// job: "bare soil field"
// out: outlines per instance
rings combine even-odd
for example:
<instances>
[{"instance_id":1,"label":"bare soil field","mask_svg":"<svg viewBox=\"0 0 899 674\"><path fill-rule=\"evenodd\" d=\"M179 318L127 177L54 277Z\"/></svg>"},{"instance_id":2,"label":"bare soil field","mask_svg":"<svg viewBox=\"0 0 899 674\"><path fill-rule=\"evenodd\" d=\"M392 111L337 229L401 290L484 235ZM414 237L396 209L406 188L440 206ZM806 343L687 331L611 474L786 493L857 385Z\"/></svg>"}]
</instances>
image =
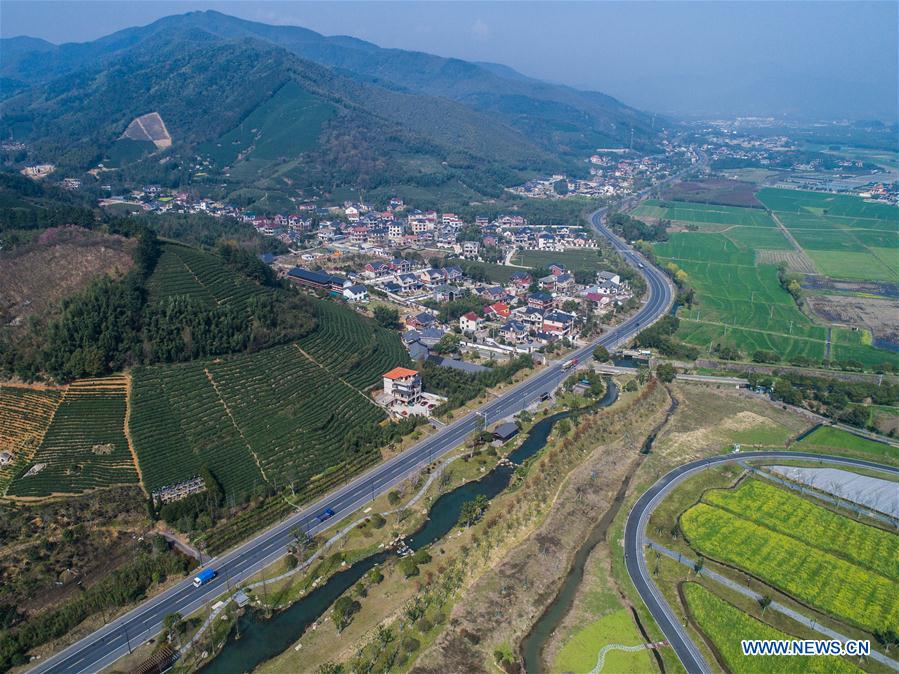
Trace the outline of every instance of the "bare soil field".
<instances>
[{"instance_id":1,"label":"bare soil field","mask_svg":"<svg viewBox=\"0 0 899 674\"><path fill-rule=\"evenodd\" d=\"M858 281L835 280L824 277L805 278L802 284L804 289L826 293L830 291L861 294L899 300L899 284L884 282Z\"/></svg>"},{"instance_id":2,"label":"bare soil field","mask_svg":"<svg viewBox=\"0 0 899 674\"><path fill-rule=\"evenodd\" d=\"M58 604L80 590L82 585L89 586L104 578L108 573L131 559L138 537L147 527L143 494L133 486L87 496L49 503L41 506L28 506L6 502L0 503L0 541L0 604L17 606L26 615L35 615Z\"/></svg>"},{"instance_id":3,"label":"bare soil field","mask_svg":"<svg viewBox=\"0 0 899 674\"><path fill-rule=\"evenodd\" d=\"M60 301L81 291L96 279L104 275L120 278L133 266L132 253L134 242L119 236L102 234L75 227L48 229L32 244L0 253L0 325L9 328L25 328L32 317L42 321L50 320L59 309Z\"/></svg>"},{"instance_id":4,"label":"bare soil field","mask_svg":"<svg viewBox=\"0 0 899 674\"><path fill-rule=\"evenodd\" d=\"M124 138L141 141L150 141L154 143L158 149L162 149L171 146L172 140L162 119L158 112L152 112L136 118L130 123L123 134Z\"/></svg>"},{"instance_id":5,"label":"bare soil field","mask_svg":"<svg viewBox=\"0 0 899 674\"><path fill-rule=\"evenodd\" d=\"M839 295L808 295L807 300L808 305L815 314L825 322L870 330L877 342L899 346L899 324L896 319L899 314L899 300Z\"/></svg>"},{"instance_id":6,"label":"bare soil field","mask_svg":"<svg viewBox=\"0 0 899 674\"><path fill-rule=\"evenodd\" d=\"M700 180L676 182L661 192L661 198L665 200L672 200L761 208L762 204L755 197L756 185L750 182L717 178L709 178Z\"/></svg>"}]
</instances>

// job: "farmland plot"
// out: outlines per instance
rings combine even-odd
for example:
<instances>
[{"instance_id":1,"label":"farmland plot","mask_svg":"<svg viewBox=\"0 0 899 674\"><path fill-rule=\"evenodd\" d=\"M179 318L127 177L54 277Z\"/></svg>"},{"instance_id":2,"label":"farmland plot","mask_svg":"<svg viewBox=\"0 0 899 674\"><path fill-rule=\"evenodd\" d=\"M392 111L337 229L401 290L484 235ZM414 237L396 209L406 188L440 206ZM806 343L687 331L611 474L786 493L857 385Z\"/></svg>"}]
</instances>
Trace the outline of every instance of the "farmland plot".
<instances>
[{"instance_id":1,"label":"farmland plot","mask_svg":"<svg viewBox=\"0 0 899 674\"><path fill-rule=\"evenodd\" d=\"M858 673L862 671L847 660L834 656L744 656L739 642L744 639L761 639L784 640L793 637L751 616L741 609L722 599L698 583L690 582L684 585L683 589L690 615L706 637L712 643L729 670L734 674L845 674Z\"/></svg>"},{"instance_id":2,"label":"farmland plot","mask_svg":"<svg viewBox=\"0 0 899 674\"><path fill-rule=\"evenodd\" d=\"M758 192L757 196L770 210L788 212L806 212L818 215L823 214L848 217L885 220L895 222L897 217L897 208L889 205L868 202L857 196L771 188L764 188Z\"/></svg>"},{"instance_id":3,"label":"farmland plot","mask_svg":"<svg viewBox=\"0 0 899 674\"><path fill-rule=\"evenodd\" d=\"M137 453L145 486L150 491L191 478L199 474L204 466L209 468L227 492L246 492L263 483L263 478L244 439L240 435L206 372L208 361L144 368L135 371L132 398L132 411L129 428Z\"/></svg>"},{"instance_id":4,"label":"farmland plot","mask_svg":"<svg viewBox=\"0 0 899 674\"><path fill-rule=\"evenodd\" d=\"M59 402L62 392L57 390L36 390L28 388L4 385L0 387L0 452L7 452L13 457L9 465L0 468L0 496L4 495L15 473L30 461L43 438Z\"/></svg>"},{"instance_id":5,"label":"farmland plot","mask_svg":"<svg viewBox=\"0 0 899 674\"><path fill-rule=\"evenodd\" d=\"M814 540L805 532L782 533L767 527L755 509L739 515L701 501L680 515L680 527L690 545L708 557L744 570L804 603L869 631L899 627L899 606L894 599L899 593L899 581L826 550L834 544ZM877 534L860 532L866 543ZM828 540L840 534L836 530Z\"/></svg>"},{"instance_id":6,"label":"farmland plot","mask_svg":"<svg viewBox=\"0 0 899 674\"><path fill-rule=\"evenodd\" d=\"M785 359L801 356L823 361L827 351L827 328L816 323L798 309L793 299L780 285L776 266L755 262L776 259L777 253L762 254L757 248L730 235L729 231L715 232L678 232L672 234L669 241L655 245L654 250L661 259L673 261L687 273L690 285L696 290L696 302L692 308L684 307L677 313L682 322L678 337L703 348L721 342L733 344L749 358L757 350L773 351ZM855 360L872 367L888 361L899 364L899 356L863 343L861 333L843 328L834 328L831 333L831 360ZM769 232L769 230L745 228L749 232ZM770 230L781 237L779 230Z\"/></svg>"},{"instance_id":7,"label":"farmland plot","mask_svg":"<svg viewBox=\"0 0 899 674\"><path fill-rule=\"evenodd\" d=\"M899 282L899 208L885 204L867 202L860 197L789 190L763 189L757 195L769 207L812 259L820 273L835 278Z\"/></svg>"},{"instance_id":8,"label":"farmland plot","mask_svg":"<svg viewBox=\"0 0 899 674\"><path fill-rule=\"evenodd\" d=\"M564 265L571 270L595 271L599 269L600 258L596 249L585 249L581 250L551 251L529 250L522 251L515 256L513 263L532 268L547 267L551 264L556 263ZM509 274L519 270L511 269Z\"/></svg>"},{"instance_id":9,"label":"farmland plot","mask_svg":"<svg viewBox=\"0 0 899 674\"><path fill-rule=\"evenodd\" d=\"M646 217L699 224L720 224L775 228L776 224L765 210L759 209L686 202L647 200L633 212L636 217Z\"/></svg>"},{"instance_id":10,"label":"farmland plot","mask_svg":"<svg viewBox=\"0 0 899 674\"><path fill-rule=\"evenodd\" d=\"M69 385L33 458L17 475L8 489L9 496L28 497L44 497L56 494L78 494L97 488L138 482L138 477L125 434L126 392L126 379L123 375L108 378L79 380Z\"/></svg>"},{"instance_id":11,"label":"farmland plot","mask_svg":"<svg viewBox=\"0 0 899 674\"><path fill-rule=\"evenodd\" d=\"M756 479L746 479L735 489L717 489L706 492L702 498L704 502L739 516L751 513L751 519L762 526L790 536L890 578L899 579L899 558L896 554L899 537L887 531L860 523L814 503L789 491Z\"/></svg>"}]
</instances>

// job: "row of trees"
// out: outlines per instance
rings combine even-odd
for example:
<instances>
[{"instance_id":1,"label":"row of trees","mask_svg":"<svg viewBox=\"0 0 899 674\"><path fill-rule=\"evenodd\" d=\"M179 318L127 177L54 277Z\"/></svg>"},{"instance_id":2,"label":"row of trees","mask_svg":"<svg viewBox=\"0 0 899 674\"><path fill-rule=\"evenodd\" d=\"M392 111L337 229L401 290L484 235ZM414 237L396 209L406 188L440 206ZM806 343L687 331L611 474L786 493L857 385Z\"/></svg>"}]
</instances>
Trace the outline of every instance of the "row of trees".
<instances>
[{"instance_id":1,"label":"row of trees","mask_svg":"<svg viewBox=\"0 0 899 674\"><path fill-rule=\"evenodd\" d=\"M863 428L869 426L870 413L869 404L884 405L895 405L899 398L899 385L883 382L879 384L871 382L847 381L822 377L816 377L794 372L779 372L776 376L763 375L756 373L750 374L748 378L751 386L759 386L771 389L773 397L789 404L808 407L835 419Z\"/></svg>"},{"instance_id":2,"label":"row of trees","mask_svg":"<svg viewBox=\"0 0 899 674\"><path fill-rule=\"evenodd\" d=\"M447 402L437 407L433 412L437 415L464 405L469 401L475 399L487 389L508 381L520 370L533 367L533 360L530 355L523 354L501 365L495 365L487 371L473 374L452 368L443 367L431 362L424 362L421 374L424 388L447 398Z\"/></svg>"},{"instance_id":3,"label":"row of trees","mask_svg":"<svg viewBox=\"0 0 899 674\"><path fill-rule=\"evenodd\" d=\"M668 316L664 317L653 325L641 331L635 338L635 344L639 347L656 349L660 353L667 356L689 360L695 360L699 354L698 348L677 340L673 336L679 327L679 319L675 316Z\"/></svg>"},{"instance_id":4,"label":"row of trees","mask_svg":"<svg viewBox=\"0 0 899 674\"><path fill-rule=\"evenodd\" d=\"M671 222L660 220L655 225L650 225L641 220L632 217L623 213L618 212L610 215L607 220L609 228L627 241L664 241L668 239L667 229Z\"/></svg>"}]
</instances>

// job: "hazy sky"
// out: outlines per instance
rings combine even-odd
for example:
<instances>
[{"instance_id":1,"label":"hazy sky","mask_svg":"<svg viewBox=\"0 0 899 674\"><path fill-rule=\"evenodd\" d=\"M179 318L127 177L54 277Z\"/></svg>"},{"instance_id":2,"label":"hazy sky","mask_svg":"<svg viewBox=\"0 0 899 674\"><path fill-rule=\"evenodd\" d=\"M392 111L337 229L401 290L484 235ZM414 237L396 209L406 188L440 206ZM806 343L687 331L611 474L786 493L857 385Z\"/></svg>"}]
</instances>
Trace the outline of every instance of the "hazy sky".
<instances>
[{"instance_id":1,"label":"hazy sky","mask_svg":"<svg viewBox=\"0 0 899 674\"><path fill-rule=\"evenodd\" d=\"M528 75L609 93L632 105L654 111L684 115L743 114L794 114L896 119L899 3L893 2L321 2L172 1L68 2L1 0L0 5L0 33L4 37L26 34L55 42L86 41L129 26L146 24L162 16L198 9L212 9L266 23L301 25L326 34L348 34L385 46L506 64Z\"/></svg>"}]
</instances>

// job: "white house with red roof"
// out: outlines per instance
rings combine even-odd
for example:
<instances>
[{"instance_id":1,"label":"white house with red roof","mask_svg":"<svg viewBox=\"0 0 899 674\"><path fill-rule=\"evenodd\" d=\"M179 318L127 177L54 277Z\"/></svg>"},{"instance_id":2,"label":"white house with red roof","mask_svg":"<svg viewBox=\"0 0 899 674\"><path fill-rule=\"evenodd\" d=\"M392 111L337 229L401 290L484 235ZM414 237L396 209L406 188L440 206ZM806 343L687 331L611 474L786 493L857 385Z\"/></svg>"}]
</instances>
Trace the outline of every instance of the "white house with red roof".
<instances>
[{"instance_id":1,"label":"white house with red roof","mask_svg":"<svg viewBox=\"0 0 899 674\"><path fill-rule=\"evenodd\" d=\"M461 316L459 319L459 323L460 329L464 332L473 332L477 330L482 320L474 311L469 311Z\"/></svg>"}]
</instances>

